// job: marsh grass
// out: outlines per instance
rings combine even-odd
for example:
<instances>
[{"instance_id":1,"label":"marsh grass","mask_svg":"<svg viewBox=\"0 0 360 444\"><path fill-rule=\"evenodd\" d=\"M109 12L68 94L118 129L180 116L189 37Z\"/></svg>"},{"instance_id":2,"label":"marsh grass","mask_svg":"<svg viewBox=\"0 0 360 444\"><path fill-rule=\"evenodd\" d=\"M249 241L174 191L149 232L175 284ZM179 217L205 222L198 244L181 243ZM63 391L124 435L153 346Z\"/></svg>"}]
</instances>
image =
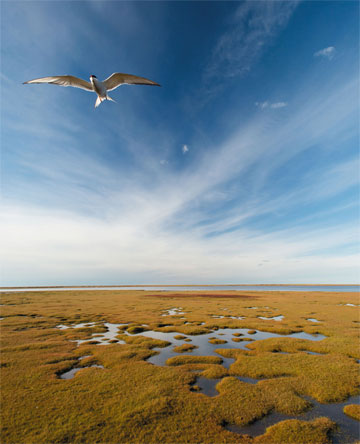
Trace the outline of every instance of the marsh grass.
<instances>
[{"instance_id":1,"label":"marsh grass","mask_svg":"<svg viewBox=\"0 0 360 444\"><path fill-rule=\"evenodd\" d=\"M219 357L213 356L199 356L185 355L183 356L175 356L171 358L169 358L166 362L167 365L172 366L177 366L187 364L197 363L202 364L221 364L223 360Z\"/></svg>"},{"instance_id":2,"label":"marsh grass","mask_svg":"<svg viewBox=\"0 0 360 444\"><path fill-rule=\"evenodd\" d=\"M358 304L358 295L354 293L298 292L191 292L159 294L153 291L94 291L81 291L14 293L2 295L1 320L1 442L5 444L22 443L156 443L326 443L333 424L328 418L318 418L311 422L294 420L283 421L268 428L264 435L254 438L233 433L224 428L224 423L242 425L248 424L273 411L289 414L297 414L311 407L304 395L322 402L342 401L359 391L358 307L339 306L340 302ZM170 346L169 342L142 336L139 328L176 333L185 341L190 340L187 336L209 333L223 327L266 331L287 334L303 330L310 334L318 332L328 337L317 342L283 337L257 341L255 335L246 350L238 349L235 341L230 349L216 349L220 357L183 355L171 358L163 368L145 361L156 353L154 348ZM104 332L104 322L121 324L117 340L126 342L99 346L93 341L77 346L75 340L87 339ZM219 395L211 398L190 390L196 380L195 369L204 377L222 380L216 385ZM77 373L72 380L60 380L58 374L74 367L86 367L92 364L103 365L104 369L86 368ZM186 320L167 318L165 322L161 314L170 307L182 307ZM97 325L78 329L59 330L56 326L93 322ZM219 309L226 309L226 313L245 319L213 319L210 313L219 313ZM263 379L254 385L239 381L236 376L245 376ZM284 314L282 322L258 319L266 312L267 317ZM236 359L228 370L224 368L221 357ZM358 415L358 406L345 406L346 413ZM307 317L321 319L321 324L306 322ZM308 355L306 351L318 352L323 355ZM79 356L91 356L79 361ZM233 339L243 339L235 334Z\"/></svg>"},{"instance_id":3,"label":"marsh grass","mask_svg":"<svg viewBox=\"0 0 360 444\"><path fill-rule=\"evenodd\" d=\"M130 334L136 334L149 330L149 329L143 326L130 326L127 328L127 332Z\"/></svg>"},{"instance_id":4,"label":"marsh grass","mask_svg":"<svg viewBox=\"0 0 360 444\"><path fill-rule=\"evenodd\" d=\"M236 342L250 342L255 340L252 338L247 338L235 337L231 339L233 340L231 341Z\"/></svg>"},{"instance_id":5,"label":"marsh grass","mask_svg":"<svg viewBox=\"0 0 360 444\"><path fill-rule=\"evenodd\" d=\"M174 339L178 340L182 340L186 339L186 336L181 335L178 335L174 336Z\"/></svg>"},{"instance_id":6,"label":"marsh grass","mask_svg":"<svg viewBox=\"0 0 360 444\"><path fill-rule=\"evenodd\" d=\"M199 347L196 346L191 344L182 344L184 345L174 347L173 350L174 352L181 353L188 352L193 350Z\"/></svg>"},{"instance_id":7,"label":"marsh grass","mask_svg":"<svg viewBox=\"0 0 360 444\"><path fill-rule=\"evenodd\" d=\"M357 420L358 421L360 421L360 405L355 404L351 404L344 407L344 413L350 417Z\"/></svg>"},{"instance_id":8,"label":"marsh grass","mask_svg":"<svg viewBox=\"0 0 360 444\"><path fill-rule=\"evenodd\" d=\"M294 420L287 420L268 428L265 434L254 440L258 444L292 444L295 442L300 442L304 444L321 444L330 442L329 437L329 431L334 430L336 424L327 418L318 418L309 422Z\"/></svg>"},{"instance_id":9,"label":"marsh grass","mask_svg":"<svg viewBox=\"0 0 360 444\"><path fill-rule=\"evenodd\" d=\"M226 342L228 341L217 338L212 338L214 339L209 339L209 341L208 342L212 344L223 344L228 343Z\"/></svg>"}]
</instances>

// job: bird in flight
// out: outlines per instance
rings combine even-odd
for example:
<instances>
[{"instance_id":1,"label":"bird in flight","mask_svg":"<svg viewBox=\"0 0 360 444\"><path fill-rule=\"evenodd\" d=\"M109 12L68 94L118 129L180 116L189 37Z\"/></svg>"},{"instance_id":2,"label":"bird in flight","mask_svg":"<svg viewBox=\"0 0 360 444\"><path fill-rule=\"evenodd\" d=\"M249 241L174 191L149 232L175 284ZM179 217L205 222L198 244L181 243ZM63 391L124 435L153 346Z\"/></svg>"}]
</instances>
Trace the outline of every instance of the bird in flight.
<instances>
[{"instance_id":1,"label":"bird in flight","mask_svg":"<svg viewBox=\"0 0 360 444\"><path fill-rule=\"evenodd\" d=\"M65 87L70 86L97 93L97 98L95 104L95 108L97 107L105 100L115 101L110 97L108 95L108 91L111 91L123 84L148 85L155 86L162 86L157 83L148 79L130 74L120 73L114 73L103 81L99 81L95 75L90 75L90 83L77 77L68 75L62 76L52 76L34 79L22 83L25 84L44 83L60 85Z\"/></svg>"}]
</instances>

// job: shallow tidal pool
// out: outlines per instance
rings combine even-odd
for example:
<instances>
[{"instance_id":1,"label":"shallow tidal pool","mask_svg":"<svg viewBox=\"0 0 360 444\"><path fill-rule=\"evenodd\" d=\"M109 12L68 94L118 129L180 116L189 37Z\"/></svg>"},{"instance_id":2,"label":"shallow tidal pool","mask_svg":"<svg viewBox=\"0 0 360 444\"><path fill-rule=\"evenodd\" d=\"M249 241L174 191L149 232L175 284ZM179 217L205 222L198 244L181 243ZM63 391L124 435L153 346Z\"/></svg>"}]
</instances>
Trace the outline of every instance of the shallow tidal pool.
<instances>
[{"instance_id":1,"label":"shallow tidal pool","mask_svg":"<svg viewBox=\"0 0 360 444\"><path fill-rule=\"evenodd\" d=\"M323 335L300 332L285 335L258 330L250 330L246 328L220 328L201 335L182 335L177 332L161 332L153 330L130 334L125 330L118 331L120 327L128 324L123 324L102 323L108 329L103 333L94 335L91 339L74 341L79 345L88 343L94 339L99 341L98 345L106 345L117 339L119 333L135 336L143 336L154 339L170 342L167 347L157 347L152 349L158 353L147 359L149 363L159 366L165 366L167 360L182 354L173 349L177 346L191 342L194 348L186 353L195 356L219 356L216 352L217 348L246 350L249 343L256 341L284 337L302 339L310 341L321 341L327 337ZM336 422L338 427L332 434L332 443L337 444L354 443L358 437L359 431L358 422L344 414L343 409L345 405L360 403L360 396L353 396L344 402L338 403L322 404L309 397L303 397L312 403L312 408L302 414L290 416L274 411L260 419L246 426L241 426L225 424L225 428L232 432L244 435L258 436L263 434L269 426L288 419L310 420L320 417L325 416ZM199 375L190 388L195 387L198 392L209 397L219 396L216 386L222 379L208 379ZM81 368L75 367L58 376L62 379L72 379L78 371L85 368L105 368L101 365L95 364ZM242 376L235 376L238 380L250 384L257 384L264 379L259 379ZM70 326L58 325L59 329L91 327L96 323L86 324L82 323ZM235 362L235 358L229 358L221 357L222 361L221 365L227 369ZM167 310L168 315L184 314L175 309ZM259 318L280 321L283 316L269 318L261 317ZM304 350L305 353L316 355L322 354ZM233 342L234 338L241 337L241 342ZM221 340L221 344L210 342L215 339ZM118 340L118 344L125 344L125 341ZM317 319L307 319L308 321L317 322ZM175 337L180 335L182 339ZM90 356L85 356L80 359Z\"/></svg>"}]
</instances>

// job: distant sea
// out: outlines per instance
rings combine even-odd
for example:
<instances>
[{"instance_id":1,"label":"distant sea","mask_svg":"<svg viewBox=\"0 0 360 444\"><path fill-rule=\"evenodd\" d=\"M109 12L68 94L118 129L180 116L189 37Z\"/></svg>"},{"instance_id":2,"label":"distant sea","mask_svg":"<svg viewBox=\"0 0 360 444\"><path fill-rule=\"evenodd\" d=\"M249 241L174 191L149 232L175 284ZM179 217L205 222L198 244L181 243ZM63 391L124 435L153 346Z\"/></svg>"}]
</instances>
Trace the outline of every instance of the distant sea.
<instances>
[{"instance_id":1,"label":"distant sea","mask_svg":"<svg viewBox=\"0 0 360 444\"><path fill-rule=\"evenodd\" d=\"M78 291L85 290L133 290L156 291L225 291L234 290L239 291L309 291L338 292L360 292L360 285L210 285L206 286L188 285L181 285L177 286L172 286L84 286L64 287L60 286L38 287L6 287L0 288L0 292L49 291L61 291L74 290Z\"/></svg>"}]
</instances>

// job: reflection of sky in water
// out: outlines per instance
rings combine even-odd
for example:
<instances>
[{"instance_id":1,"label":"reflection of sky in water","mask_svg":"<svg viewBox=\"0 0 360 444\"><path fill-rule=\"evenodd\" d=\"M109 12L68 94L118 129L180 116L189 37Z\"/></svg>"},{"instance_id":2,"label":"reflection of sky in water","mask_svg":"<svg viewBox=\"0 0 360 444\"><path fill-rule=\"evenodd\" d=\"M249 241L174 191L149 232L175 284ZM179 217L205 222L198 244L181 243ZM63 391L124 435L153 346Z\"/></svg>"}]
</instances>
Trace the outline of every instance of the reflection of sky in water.
<instances>
[{"instance_id":1,"label":"reflection of sky in water","mask_svg":"<svg viewBox=\"0 0 360 444\"><path fill-rule=\"evenodd\" d=\"M190 336L192 344L198 346L198 349L194 349L190 355L203 356L219 355L215 353L215 349L220 348L242 349L246 350L248 343L247 341L236 343L231 340L234 338L233 333L240 333L242 334L241 338L247 338L250 340L260 340L277 337L292 337L316 341L326 338L322 335L313 335L303 332L296 333L289 335L279 335L281 334L258 331L254 334L248 335L248 329L221 329L202 335ZM165 365L166 360L171 357L178 355L172 348L169 347L165 348L159 348L153 349L159 352L159 355L153 356L148 359L148 362L158 365ZM180 335L178 332L168 333L152 331L138 333L140 335L180 344L183 341L174 339L174 336ZM211 337L216 337L220 335L220 339L228 341L226 344L211 344L208 342Z\"/></svg>"},{"instance_id":2,"label":"reflection of sky in water","mask_svg":"<svg viewBox=\"0 0 360 444\"><path fill-rule=\"evenodd\" d=\"M93 322L89 322L91 323L84 323L74 324L69 326L61 324L56 327L60 329L63 330L71 328L82 328L91 327L95 325L97 323Z\"/></svg>"},{"instance_id":3,"label":"reflection of sky in water","mask_svg":"<svg viewBox=\"0 0 360 444\"><path fill-rule=\"evenodd\" d=\"M271 320L280 321L285 317L282 315L278 315L280 316L270 317L263 317L259 316L259 319L266 320Z\"/></svg>"},{"instance_id":4,"label":"reflection of sky in water","mask_svg":"<svg viewBox=\"0 0 360 444\"><path fill-rule=\"evenodd\" d=\"M104 323L104 326L107 327L108 331L103 333L95 333L96 337L93 337L92 339L80 340L73 341L78 343L78 345L85 343L91 340L95 340L101 342L97 345L106 345L112 340L116 339L116 335L120 333L119 332L118 327L119 327L127 324L118 324ZM120 344L125 344L125 342L120 340L118 340Z\"/></svg>"},{"instance_id":5,"label":"reflection of sky in water","mask_svg":"<svg viewBox=\"0 0 360 444\"><path fill-rule=\"evenodd\" d=\"M191 343L199 348L188 353L197 356L220 356L214 352L216 348L232 348L245 350L248 343L246 339L253 341L279 337L290 337L316 341L322 340L326 337L320 334L313 335L303 332L294 333L289 335L284 335L256 330L255 334L249 334L247 328L239 328L235 329L225 328L200 335L181 335L191 339ZM78 345L88 343L93 340L99 341L99 345L107 345L109 341L114 340L119 332L118 327L122 326L127 324L118 324L104 323L108 330L106 333L95 333L96 337L92 336L92 338L84 340L76 340ZM130 336L143 336L170 342L174 345L181 345L184 340L174 339L181 333L177 332L144 331ZM179 353L174 352L172 347L161 348L160 347L152 349L160 353L149 358L148 361L154 364L163 366L168 358L179 355ZM224 344L213 344L209 343L209 338L218 337L223 340L228 341ZM235 343L232 339L234 333L241 333L241 337L246 341ZM72 328L78 328L93 325L92 323L74 325ZM125 341L119 340L120 345ZM58 328L64 328L61 324ZM128 334L126 330L122 333ZM226 359L222 358L226 362Z\"/></svg>"},{"instance_id":6,"label":"reflection of sky in water","mask_svg":"<svg viewBox=\"0 0 360 444\"><path fill-rule=\"evenodd\" d=\"M241 320L246 318L242 316L234 316L226 315L228 316L222 315L212 315L211 317L215 319L225 319L223 318L230 319L236 319Z\"/></svg>"},{"instance_id":7,"label":"reflection of sky in water","mask_svg":"<svg viewBox=\"0 0 360 444\"><path fill-rule=\"evenodd\" d=\"M180 311L183 309L180 307L178 308L174 308L166 310L164 311L166 312L161 315L163 316L172 316L185 314L185 312Z\"/></svg>"}]
</instances>

